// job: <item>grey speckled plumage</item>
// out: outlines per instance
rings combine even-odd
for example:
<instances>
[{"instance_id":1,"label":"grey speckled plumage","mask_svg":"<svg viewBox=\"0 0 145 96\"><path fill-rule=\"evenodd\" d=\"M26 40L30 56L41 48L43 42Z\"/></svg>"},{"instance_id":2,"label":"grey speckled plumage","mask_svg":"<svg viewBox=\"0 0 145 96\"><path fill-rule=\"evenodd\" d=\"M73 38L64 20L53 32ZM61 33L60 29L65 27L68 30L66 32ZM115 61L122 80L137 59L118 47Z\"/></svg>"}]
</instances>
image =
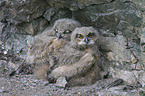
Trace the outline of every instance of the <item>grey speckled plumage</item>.
<instances>
[{"instance_id":1,"label":"grey speckled plumage","mask_svg":"<svg viewBox=\"0 0 145 96\"><path fill-rule=\"evenodd\" d=\"M76 27L80 27L81 25L80 23L74 20L70 19L60 19L55 22L53 27L52 28L52 29L46 31L41 34L40 34L36 36L35 37L34 41L31 46L29 50L28 51L27 57L26 60L28 63L34 63L41 62L41 59L44 59L45 55L48 55L49 52L51 51L51 52L56 50L60 48L59 47L63 46L63 45L65 41L65 40L69 40L70 36L70 33L65 35L64 37L63 35L63 39L59 39L58 41L57 34L59 33L63 34L63 32L67 31L65 30L73 31Z\"/></svg>"},{"instance_id":2,"label":"grey speckled plumage","mask_svg":"<svg viewBox=\"0 0 145 96\"><path fill-rule=\"evenodd\" d=\"M27 63L31 64L35 64L36 68L36 70L34 70L34 73L36 73L36 76L44 79L45 78L44 74L48 69L49 67L54 65L55 61L53 56L51 55L50 54L54 53L52 52L57 52L59 49L60 48L64 46L65 42L70 40L70 35L73 30L77 27L81 27L81 24L78 22L72 19L68 19L66 18L57 20L56 21L51 29L49 30L44 31L43 33L36 36L35 35L34 41L31 46L29 50L28 49L27 57L26 59ZM58 35L62 37L60 38L58 38Z\"/></svg>"},{"instance_id":3,"label":"grey speckled plumage","mask_svg":"<svg viewBox=\"0 0 145 96\"><path fill-rule=\"evenodd\" d=\"M59 77L66 77L67 80L69 85L71 86L84 85L88 85L93 83L100 79L100 70L98 66L100 62L99 53L97 46L99 36L97 30L91 27L79 27L81 28L76 28L72 33L71 38L71 42L66 42L63 47L60 48L58 52L53 52L51 55L57 58L57 63L55 67L51 72L46 75L48 75L47 79L51 82L55 82ZM79 37L78 37L78 34L84 37L85 38ZM88 35L93 35L91 36Z\"/></svg>"}]
</instances>

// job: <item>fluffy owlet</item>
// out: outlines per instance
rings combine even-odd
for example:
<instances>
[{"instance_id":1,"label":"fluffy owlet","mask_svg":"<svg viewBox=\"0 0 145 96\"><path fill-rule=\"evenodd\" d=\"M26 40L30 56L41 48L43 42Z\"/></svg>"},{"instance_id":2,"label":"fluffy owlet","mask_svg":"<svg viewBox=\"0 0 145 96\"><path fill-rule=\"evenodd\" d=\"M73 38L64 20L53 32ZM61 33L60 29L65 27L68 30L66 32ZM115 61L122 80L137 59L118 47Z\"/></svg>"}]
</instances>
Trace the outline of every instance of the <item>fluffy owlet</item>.
<instances>
[{"instance_id":1,"label":"fluffy owlet","mask_svg":"<svg viewBox=\"0 0 145 96\"><path fill-rule=\"evenodd\" d=\"M56 21L51 29L43 32L43 33L36 36L33 43L28 52L26 60L28 62L26 63L33 64L35 63L36 67L39 66L41 66L42 67L39 67L40 70L35 72L35 73L40 76L37 76L41 78L41 76L43 73L44 72L48 69L48 67L54 64L55 60L54 60L55 58L51 55L50 54L54 52L57 52L59 48L63 47L64 43L69 41L71 37L70 36L71 32L75 30L74 29L77 27L80 27L81 25L80 23L72 19L60 19ZM44 77L43 75L42 78ZM40 65L42 64L42 66Z\"/></svg>"},{"instance_id":2,"label":"fluffy owlet","mask_svg":"<svg viewBox=\"0 0 145 96\"><path fill-rule=\"evenodd\" d=\"M57 20L54 24L54 25L51 30L48 30L44 32L43 33L36 36L33 43L32 43L31 47L28 51L28 53L26 61L29 63L34 63L39 62L39 57L40 59L40 63L41 61L43 56L47 54L47 52L54 50L56 50L60 48L60 47L64 45L62 44L66 41L69 41L70 39L70 35L73 30L77 27L80 27L81 25L80 23L74 20L70 19L61 19Z\"/></svg>"},{"instance_id":3,"label":"fluffy owlet","mask_svg":"<svg viewBox=\"0 0 145 96\"><path fill-rule=\"evenodd\" d=\"M93 83L100 79L100 70L98 66L100 62L99 56L99 52L97 46L99 37L98 32L98 31L91 27L79 27L81 28L77 28L72 32L71 37L71 41L64 44L64 46L60 48L58 52L53 52L52 56L56 57L57 64L56 65L54 69L50 73L48 69L48 72L47 77L48 81L53 82L54 82L60 77L65 77L67 80L69 85L71 86L84 85L88 85Z\"/></svg>"}]
</instances>

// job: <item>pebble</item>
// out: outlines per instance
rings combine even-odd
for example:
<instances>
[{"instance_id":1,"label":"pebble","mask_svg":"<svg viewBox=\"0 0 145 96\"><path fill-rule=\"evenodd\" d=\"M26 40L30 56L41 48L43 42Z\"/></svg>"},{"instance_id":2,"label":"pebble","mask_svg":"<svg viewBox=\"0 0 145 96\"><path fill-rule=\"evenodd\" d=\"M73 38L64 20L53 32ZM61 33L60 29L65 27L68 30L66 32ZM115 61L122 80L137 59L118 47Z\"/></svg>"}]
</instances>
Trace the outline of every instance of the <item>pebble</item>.
<instances>
[{"instance_id":1,"label":"pebble","mask_svg":"<svg viewBox=\"0 0 145 96\"><path fill-rule=\"evenodd\" d=\"M103 90L98 90L96 86L98 84L95 84L91 86L74 87L69 87L69 90L66 90L68 89L58 87L54 84L49 84L49 82L39 80L32 78L33 76L32 77L26 76L19 76L12 79L10 79L6 82L10 82L10 83L9 84L9 85L15 83L16 83L17 86L12 87L5 90L5 89L7 85L2 86L1 88L4 87L2 88L4 89L0 89L0 93L16 94L16 96L23 95L29 95L26 93L30 92L30 95L37 96L39 95L44 96L92 96L101 95L106 96L106 94L113 94L115 89L115 91L115 94L120 93L121 95L124 94L121 90L117 90L116 89L118 89L118 86L114 87L111 88L114 88L114 90L110 88L110 90L102 89ZM48 83L47 87L40 84L45 84ZM63 77L62 81L65 80ZM137 92L135 89L134 93ZM1 82L5 82L6 81L1 81ZM21 82L16 82L19 81ZM13 81L11 82L10 81ZM16 92L18 93L15 93Z\"/></svg>"},{"instance_id":2,"label":"pebble","mask_svg":"<svg viewBox=\"0 0 145 96\"><path fill-rule=\"evenodd\" d=\"M9 91L8 90L4 90L0 89L0 93L9 93Z\"/></svg>"},{"instance_id":3,"label":"pebble","mask_svg":"<svg viewBox=\"0 0 145 96\"><path fill-rule=\"evenodd\" d=\"M67 83L66 79L64 78L66 77L59 77L56 82L56 86L59 87L65 88Z\"/></svg>"}]
</instances>

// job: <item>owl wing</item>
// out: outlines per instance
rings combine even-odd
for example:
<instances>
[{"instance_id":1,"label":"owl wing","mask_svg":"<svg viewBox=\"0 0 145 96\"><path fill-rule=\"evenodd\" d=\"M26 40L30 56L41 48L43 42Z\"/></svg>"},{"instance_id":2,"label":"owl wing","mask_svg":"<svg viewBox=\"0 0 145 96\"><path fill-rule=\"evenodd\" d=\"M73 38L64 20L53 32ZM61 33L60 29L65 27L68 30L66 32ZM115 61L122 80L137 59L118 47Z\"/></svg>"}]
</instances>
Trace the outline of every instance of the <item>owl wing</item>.
<instances>
[{"instance_id":1,"label":"owl wing","mask_svg":"<svg viewBox=\"0 0 145 96\"><path fill-rule=\"evenodd\" d=\"M34 40L34 41L28 51L26 61L29 63L35 63L40 62L46 59L43 57L47 57L48 53L47 54L50 45L53 44L53 43L56 38L57 37L53 36L39 35L41 36L37 36Z\"/></svg>"},{"instance_id":2,"label":"owl wing","mask_svg":"<svg viewBox=\"0 0 145 96\"><path fill-rule=\"evenodd\" d=\"M73 64L68 66L68 65L61 66L53 70L49 76L48 77L48 81L50 79L51 80L56 79L60 77L64 77L68 78L72 77L76 75L85 73L88 69L90 69L93 64L95 63L94 56L92 54L88 53L86 53L79 61Z\"/></svg>"}]
</instances>

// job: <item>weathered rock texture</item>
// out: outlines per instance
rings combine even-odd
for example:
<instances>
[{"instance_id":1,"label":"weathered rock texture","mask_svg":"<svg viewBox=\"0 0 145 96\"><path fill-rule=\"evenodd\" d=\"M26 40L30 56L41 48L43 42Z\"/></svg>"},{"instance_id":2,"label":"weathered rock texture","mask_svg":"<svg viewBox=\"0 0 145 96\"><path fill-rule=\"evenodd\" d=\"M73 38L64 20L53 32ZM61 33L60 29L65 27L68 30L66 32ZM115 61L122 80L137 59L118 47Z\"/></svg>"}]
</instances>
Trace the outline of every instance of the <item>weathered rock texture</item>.
<instances>
[{"instance_id":1,"label":"weathered rock texture","mask_svg":"<svg viewBox=\"0 0 145 96\"><path fill-rule=\"evenodd\" d=\"M55 21L56 20L62 18L72 18L72 12L68 9L61 9L55 8L51 8L49 9L45 12L43 16L44 16L44 18L51 22L52 25Z\"/></svg>"},{"instance_id":2,"label":"weathered rock texture","mask_svg":"<svg viewBox=\"0 0 145 96\"><path fill-rule=\"evenodd\" d=\"M51 6L57 8L68 8L73 11L80 9L82 9L90 5L95 4L102 4L111 2L113 0L46 0L49 4Z\"/></svg>"},{"instance_id":3,"label":"weathered rock texture","mask_svg":"<svg viewBox=\"0 0 145 96\"><path fill-rule=\"evenodd\" d=\"M10 23L16 24L24 22L30 22L39 17L42 16L42 15L49 7L47 3L43 0L1 0L0 3L0 20L3 21L8 21Z\"/></svg>"},{"instance_id":4,"label":"weathered rock texture","mask_svg":"<svg viewBox=\"0 0 145 96\"><path fill-rule=\"evenodd\" d=\"M31 22L26 23L22 23L16 26L19 32L19 33L24 34L26 34L33 35L33 36L37 34L42 33L42 32L48 25L48 21L45 19L41 17L39 18L38 18L34 20Z\"/></svg>"},{"instance_id":5,"label":"weathered rock texture","mask_svg":"<svg viewBox=\"0 0 145 96\"><path fill-rule=\"evenodd\" d=\"M144 87L145 83L145 73L144 69L145 63L145 26L144 22L145 12L145 4L137 0L132 1L130 0L1 0L0 3L0 43L3 50L7 51L12 50L18 57L25 58L28 49L31 45L34 36L42 32L47 28L53 25L54 21L60 18L73 18L81 22L85 26L92 26L99 30L101 38L100 41L100 49L102 53L102 61L103 66L107 65L106 71L110 71L110 75L111 75L115 78L121 78L128 83L134 83L138 80ZM0 72L2 72L1 69L0 67ZM7 62L1 61L5 63ZM5 51L0 51L3 52ZM109 69L108 67L109 64Z\"/></svg>"}]
</instances>

